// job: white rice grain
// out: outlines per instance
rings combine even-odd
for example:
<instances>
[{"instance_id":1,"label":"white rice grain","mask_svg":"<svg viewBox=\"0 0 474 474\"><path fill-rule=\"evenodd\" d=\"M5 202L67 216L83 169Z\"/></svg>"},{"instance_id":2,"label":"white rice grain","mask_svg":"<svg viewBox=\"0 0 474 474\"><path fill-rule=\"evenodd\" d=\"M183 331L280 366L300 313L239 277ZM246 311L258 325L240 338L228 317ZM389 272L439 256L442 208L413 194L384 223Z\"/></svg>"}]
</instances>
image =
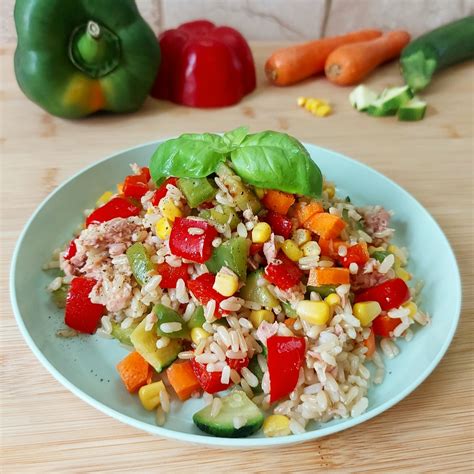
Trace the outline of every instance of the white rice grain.
<instances>
[{"instance_id":1,"label":"white rice grain","mask_svg":"<svg viewBox=\"0 0 474 474\"><path fill-rule=\"evenodd\" d=\"M351 412L351 416L354 417L358 416L365 412L368 406L368 399L365 397L363 397L352 407Z\"/></svg>"},{"instance_id":2,"label":"white rice grain","mask_svg":"<svg viewBox=\"0 0 474 474\"><path fill-rule=\"evenodd\" d=\"M229 365L225 365L225 366L222 371L221 378L221 383L225 385L229 383L230 379L231 369Z\"/></svg>"},{"instance_id":3,"label":"white rice grain","mask_svg":"<svg viewBox=\"0 0 474 474\"><path fill-rule=\"evenodd\" d=\"M182 328L182 323L178 322L170 322L168 323L162 323L160 326L160 330L165 333L169 334L171 333L180 331Z\"/></svg>"},{"instance_id":4,"label":"white rice grain","mask_svg":"<svg viewBox=\"0 0 474 474\"><path fill-rule=\"evenodd\" d=\"M257 387L259 383L258 379L247 367L243 367L241 371L241 373L245 380L249 385L251 387Z\"/></svg>"},{"instance_id":5,"label":"white rice grain","mask_svg":"<svg viewBox=\"0 0 474 474\"><path fill-rule=\"evenodd\" d=\"M195 359L197 363L205 364L214 363L218 361L218 357L214 354L208 353L202 353L204 354L196 355Z\"/></svg>"},{"instance_id":6,"label":"white rice grain","mask_svg":"<svg viewBox=\"0 0 474 474\"><path fill-rule=\"evenodd\" d=\"M209 300L205 307L204 314L206 321L211 322L215 320L214 315L216 307L216 302L214 299L210 299L212 300Z\"/></svg>"},{"instance_id":7,"label":"white rice grain","mask_svg":"<svg viewBox=\"0 0 474 474\"><path fill-rule=\"evenodd\" d=\"M180 304L185 304L189 302L189 296L187 292L185 283L183 279L179 278L176 283L176 298Z\"/></svg>"},{"instance_id":8,"label":"white rice grain","mask_svg":"<svg viewBox=\"0 0 474 474\"><path fill-rule=\"evenodd\" d=\"M159 396L160 398L160 404L162 408L165 413L169 413L170 409L170 402L169 395L166 389L164 387L160 392Z\"/></svg>"},{"instance_id":9,"label":"white rice grain","mask_svg":"<svg viewBox=\"0 0 474 474\"><path fill-rule=\"evenodd\" d=\"M380 265L379 264L378 272L382 274L386 274L392 267L395 261L395 258L393 254L388 254L384 259Z\"/></svg>"},{"instance_id":10,"label":"white rice grain","mask_svg":"<svg viewBox=\"0 0 474 474\"><path fill-rule=\"evenodd\" d=\"M232 296L231 297L224 299L220 304L220 308L227 311L235 312L240 310L244 301L240 298Z\"/></svg>"},{"instance_id":11,"label":"white rice grain","mask_svg":"<svg viewBox=\"0 0 474 474\"><path fill-rule=\"evenodd\" d=\"M354 275L358 273L359 269L359 267L357 263L353 262L349 264L349 272Z\"/></svg>"},{"instance_id":12,"label":"white rice grain","mask_svg":"<svg viewBox=\"0 0 474 474\"><path fill-rule=\"evenodd\" d=\"M290 429L293 434L301 434L305 433L305 429L304 426L294 419L291 419L289 426Z\"/></svg>"},{"instance_id":13,"label":"white rice grain","mask_svg":"<svg viewBox=\"0 0 474 474\"><path fill-rule=\"evenodd\" d=\"M219 335L220 339L222 342L226 347L230 347L232 343L231 337L227 329L223 326L219 325L218 327L217 325L217 334Z\"/></svg>"},{"instance_id":14,"label":"white rice grain","mask_svg":"<svg viewBox=\"0 0 474 474\"><path fill-rule=\"evenodd\" d=\"M237 416L233 417L233 425L235 429L239 429L244 426L247 422L247 420L245 417L241 416Z\"/></svg>"},{"instance_id":15,"label":"white rice grain","mask_svg":"<svg viewBox=\"0 0 474 474\"><path fill-rule=\"evenodd\" d=\"M395 343L388 338L383 338L380 343L381 348L385 356L389 358L389 359L393 359L395 357L399 354L399 349Z\"/></svg>"},{"instance_id":16,"label":"white rice grain","mask_svg":"<svg viewBox=\"0 0 474 474\"><path fill-rule=\"evenodd\" d=\"M236 229L239 236L246 239L248 234L247 229L244 223L240 222L237 226L237 229Z\"/></svg>"},{"instance_id":17,"label":"white rice grain","mask_svg":"<svg viewBox=\"0 0 474 474\"><path fill-rule=\"evenodd\" d=\"M195 236L202 235L205 233L204 229L203 229L196 227L189 227L187 231L189 235Z\"/></svg>"},{"instance_id":18,"label":"white rice grain","mask_svg":"<svg viewBox=\"0 0 474 474\"><path fill-rule=\"evenodd\" d=\"M111 321L109 316L103 316L101 319L101 323L103 331L108 334L111 334L112 330L112 326Z\"/></svg>"},{"instance_id":19,"label":"white rice grain","mask_svg":"<svg viewBox=\"0 0 474 474\"><path fill-rule=\"evenodd\" d=\"M214 398L212 402L210 416L213 418L215 418L219 413L222 407L222 402L220 398L216 397L217 398Z\"/></svg>"},{"instance_id":20,"label":"white rice grain","mask_svg":"<svg viewBox=\"0 0 474 474\"><path fill-rule=\"evenodd\" d=\"M192 351L183 351L178 354L178 358L182 360L189 360L194 358L194 352Z\"/></svg>"},{"instance_id":21,"label":"white rice grain","mask_svg":"<svg viewBox=\"0 0 474 474\"><path fill-rule=\"evenodd\" d=\"M226 355L222 349L216 342L212 342L210 345L210 349L212 353L216 354L216 357L217 355L219 361L225 361L226 359Z\"/></svg>"},{"instance_id":22,"label":"white rice grain","mask_svg":"<svg viewBox=\"0 0 474 474\"><path fill-rule=\"evenodd\" d=\"M53 292L57 290L61 287L63 282L63 278L58 276L54 279L51 282L48 286L47 289L48 291Z\"/></svg>"}]
</instances>

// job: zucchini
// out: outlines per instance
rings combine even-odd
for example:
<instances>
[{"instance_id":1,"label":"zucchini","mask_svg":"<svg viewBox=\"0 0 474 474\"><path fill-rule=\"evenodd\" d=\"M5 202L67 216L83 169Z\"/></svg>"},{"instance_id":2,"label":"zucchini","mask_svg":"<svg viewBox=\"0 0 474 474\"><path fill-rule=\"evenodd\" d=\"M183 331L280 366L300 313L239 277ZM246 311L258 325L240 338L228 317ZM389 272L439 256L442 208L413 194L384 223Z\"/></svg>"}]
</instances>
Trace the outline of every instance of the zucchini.
<instances>
[{"instance_id":1,"label":"zucchini","mask_svg":"<svg viewBox=\"0 0 474 474\"><path fill-rule=\"evenodd\" d=\"M191 208L196 208L203 203L212 200L216 194L217 190L208 178L180 178L177 183L185 197L187 202Z\"/></svg>"},{"instance_id":2,"label":"zucchini","mask_svg":"<svg viewBox=\"0 0 474 474\"><path fill-rule=\"evenodd\" d=\"M399 108L397 114L399 120L404 121L415 121L422 120L425 114L427 106L426 102L422 101L415 97Z\"/></svg>"},{"instance_id":3,"label":"zucchini","mask_svg":"<svg viewBox=\"0 0 474 474\"><path fill-rule=\"evenodd\" d=\"M385 89L382 93L373 103L368 106L367 111L368 114L374 116L386 116L395 115L398 109L412 98L413 94L408 86L400 86L402 87L397 87Z\"/></svg>"},{"instance_id":4,"label":"zucchini","mask_svg":"<svg viewBox=\"0 0 474 474\"><path fill-rule=\"evenodd\" d=\"M222 406L219 412L215 417L211 416L212 404L207 406L193 415L193 421L199 429L214 436L232 438L250 436L261 428L264 420L264 416L260 409L251 401L243 391L237 390L230 394L221 398ZM245 424L239 428L235 428L233 420L237 417L241 417L245 419Z\"/></svg>"},{"instance_id":5,"label":"zucchini","mask_svg":"<svg viewBox=\"0 0 474 474\"><path fill-rule=\"evenodd\" d=\"M66 304L67 295L69 290L69 285L63 283L60 288L56 290L51 293L51 297L56 306L61 309L65 308Z\"/></svg>"},{"instance_id":6,"label":"zucchini","mask_svg":"<svg viewBox=\"0 0 474 474\"><path fill-rule=\"evenodd\" d=\"M248 365L248 369L256 376L259 382L257 386L252 388L252 390L255 394L259 394L263 392L261 384L263 377L264 374L258 362L258 356L254 355L252 359L250 361Z\"/></svg>"},{"instance_id":7,"label":"zucchini","mask_svg":"<svg viewBox=\"0 0 474 474\"><path fill-rule=\"evenodd\" d=\"M376 101L378 94L366 86L362 84L358 86L350 93L349 98L351 105L359 111L365 111L372 103Z\"/></svg>"},{"instance_id":8,"label":"zucchini","mask_svg":"<svg viewBox=\"0 0 474 474\"><path fill-rule=\"evenodd\" d=\"M277 299L266 287L266 285L262 286L257 286L258 279L263 277L263 270L258 270L249 274L246 281L245 285L240 289L240 295L243 299L257 303L266 308L270 309L275 307L279 305L279 301Z\"/></svg>"},{"instance_id":9,"label":"zucchini","mask_svg":"<svg viewBox=\"0 0 474 474\"><path fill-rule=\"evenodd\" d=\"M119 323L112 321L112 330L111 335L121 343L129 346L133 346L130 337L133 332L139 323L132 323L132 325L127 328L123 329Z\"/></svg>"},{"instance_id":10,"label":"zucchini","mask_svg":"<svg viewBox=\"0 0 474 474\"><path fill-rule=\"evenodd\" d=\"M469 16L440 27L421 36L407 45L401 53L400 62L402 74L407 85L415 92L424 89L431 81L433 74L440 70L457 63L474 58L474 16Z\"/></svg>"}]
</instances>

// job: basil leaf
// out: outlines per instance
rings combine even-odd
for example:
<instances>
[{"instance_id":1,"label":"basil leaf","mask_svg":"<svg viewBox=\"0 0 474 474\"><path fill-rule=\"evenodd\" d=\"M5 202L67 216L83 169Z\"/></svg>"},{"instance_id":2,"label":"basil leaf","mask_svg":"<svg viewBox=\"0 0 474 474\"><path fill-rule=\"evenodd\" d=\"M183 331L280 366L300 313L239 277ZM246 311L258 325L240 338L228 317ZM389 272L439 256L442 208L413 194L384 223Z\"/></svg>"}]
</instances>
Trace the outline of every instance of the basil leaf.
<instances>
[{"instance_id":1,"label":"basil leaf","mask_svg":"<svg viewBox=\"0 0 474 474\"><path fill-rule=\"evenodd\" d=\"M246 136L238 148L231 151L231 158L235 172L246 182L261 188L266 188L315 197L319 197L322 191L322 175L317 165L312 161L308 152L298 140L286 134L272 131L266 131Z\"/></svg>"},{"instance_id":2,"label":"basil leaf","mask_svg":"<svg viewBox=\"0 0 474 474\"><path fill-rule=\"evenodd\" d=\"M242 126L233 130L229 132L224 133L223 138L229 149L229 151L238 147L242 142L248 134L248 129L246 126Z\"/></svg>"},{"instance_id":3,"label":"basil leaf","mask_svg":"<svg viewBox=\"0 0 474 474\"><path fill-rule=\"evenodd\" d=\"M159 183L165 177L201 178L212 174L216 169L219 163L225 160L228 152L228 148L222 137L215 134L206 133L202 134L184 134L175 139L169 140L158 146L151 159L150 166L150 172L154 182Z\"/></svg>"}]
</instances>

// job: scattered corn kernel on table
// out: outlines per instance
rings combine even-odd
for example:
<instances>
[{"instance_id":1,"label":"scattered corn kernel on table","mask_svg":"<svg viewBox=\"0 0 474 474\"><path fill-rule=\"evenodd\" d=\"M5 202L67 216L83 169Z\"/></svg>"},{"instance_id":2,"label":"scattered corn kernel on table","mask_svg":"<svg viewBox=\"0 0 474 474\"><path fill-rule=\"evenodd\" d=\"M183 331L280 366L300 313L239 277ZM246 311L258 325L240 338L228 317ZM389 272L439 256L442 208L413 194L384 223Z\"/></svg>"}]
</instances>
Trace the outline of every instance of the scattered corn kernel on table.
<instances>
[{"instance_id":1,"label":"scattered corn kernel on table","mask_svg":"<svg viewBox=\"0 0 474 474\"><path fill-rule=\"evenodd\" d=\"M26 99L16 85L12 66L14 46L5 44L0 50L2 81L0 94L2 169L1 203L2 209L1 327L2 373L1 395L2 472L96 472L100 471L221 472L313 472L318 469L366 472L428 472L469 471L473 469L473 365L472 346L473 324L473 234L472 211L473 96L472 65L463 64L441 74L424 95L430 106L425 120L414 123L397 122L395 118L374 118L355 112L347 102L350 89L333 86L320 77L289 88L269 87L262 74L263 60L278 44L253 44L259 75L259 88L235 107L215 110L196 110L150 99L139 113L122 116L99 116L81 121L69 121L51 117ZM120 149L187 131L211 131L228 130L246 123L253 131L268 129L285 131L301 139L339 151L368 164L393 179L414 195L436 218L452 243L460 265L464 287L462 319L452 345L436 370L416 391L396 406L372 420L346 431L308 443L271 450L223 450L183 444L149 435L110 418L84 403L63 387L37 361L17 329L9 302L7 278L10 258L19 232L37 205L63 181L84 167ZM334 109L331 116L320 118L297 106L297 96L312 96L328 100ZM391 64L378 70L366 83L379 89L402 84L397 65Z\"/></svg>"}]
</instances>

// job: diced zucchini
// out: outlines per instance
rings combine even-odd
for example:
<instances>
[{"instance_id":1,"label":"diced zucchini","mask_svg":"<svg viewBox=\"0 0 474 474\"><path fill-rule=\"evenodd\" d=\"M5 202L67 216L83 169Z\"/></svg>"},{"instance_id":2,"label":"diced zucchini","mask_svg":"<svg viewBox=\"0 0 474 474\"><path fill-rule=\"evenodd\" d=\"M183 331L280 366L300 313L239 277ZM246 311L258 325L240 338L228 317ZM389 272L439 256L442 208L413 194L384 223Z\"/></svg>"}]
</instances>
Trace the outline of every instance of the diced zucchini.
<instances>
[{"instance_id":1,"label":"diced zucchini","mask_svg":"<svg viewBox=\"0 0 474 474\"><path fill-rule=\"evenodd\" d=\"M242 280L246 280L247 268L247 262L250 245L250 240L240 237L235 237L225 242L218 247L214 249L211 258L205 263L210 272L215 274L224 266L231 270Z\"/></svg>"},{"instance_id":2,"label":"diced zucchini","mask_svg":"<svg viewBox=\"0 0 474 474\"><path fill-rule=\"evenodd\" d=\"M195 208L203 203L213 199L217 191L216 187L211 184L210 180L206 178L180 178L177 183L179 187L186 199L188 204L191 208Z\"/></svg>"},{"instance_id":3,"label":"diced zucchini","mask_svg":"<svg viewBox=\"0 0 474 474\"><path fill-rule=\"evenodd\" d=\"M138 322L133 324L129 327L125 329L121 327L120 323L112 322L112 331L111 335L120 342L126 345L133 346L130 337L133 332L139 324Z\"/></svg>"},{"instance_id":4,"label":"diced zucchini","mask_svg":"<svg viewBox=\"0 0 474 474\"><path fill-rule=\"evenodd\" d=\"M318 293L321 297L322 298L326 298L329 294L337 292L336 291L336 286L330 285L322 285L317 287L311 286L307 286L307 291L310 292L314 291Z\"/></svg>"},{"instance_id":5,"label":"diced zucchini","mask_svg":"<svg viewBox=\"0 0 474 474\"><path fill-rule=\"evenodd\" d=\"M62 284L60 288L56 290L51 293L51 297L53 301L58 308L65 308L66 304L66 300L69 289L69 285L63 284Z\"/></svg>"},{"instance_id":6,"label":"diced zucchini","mask_svg":"<svg viewBox=\"0 0 474 474\"><path fill-rule=\"evenodd\" d=\"M296 310L292 308L291 304L287 302L281 302L281 304L286 315L290 318L296 318L297 316Z\"/></svg>"},{"instance_id":7,"label":"diced zucchini","mask_svg":"<svg viewBox=\"0 0 474 474\"><path fill-rule=\"evenodd\" d=\"M204 316L204 309L202 306L198 306L195 310L188 322L187 325L189 329L198 328L202 327L206 320Z\"/></svg>"},{"instance_id":8,"label":"diced zucchini","mask_svg":"<svg viewBox=\"0 0 474 474\"><path fill-rule=\"evenodd\" d=\"M386 116L395 115L398 109L413 97L413 93L408 86L403 86L401 87L397 87L385 89L382 93L367 109L367 114L374 116Z\"/></svg>"},{"instance_id":9,"label":"diced zucchini","mask_svg":"<svg viewBox=\"0 0 474 474\"><path fill-rule=\"evenodd\" d=\"M188 331L184 321L178 312L177 312L172 309L161 304L156 304L153 309L153 310L157 317L156 332L158 336L163 336L168 337L172 339L177 339L187 337ZM172 332L164 331L162 329L162 325L168 323L176 323L181 325L181 329Z\"/></svg>"},{"instance_id":10,"label":"diced zucchini","mask_svg":"<svg viewBox=\"0 0 474 474\"><path fill-rule=\"evenodd\" d=\"M237 214L234 209L228 206L220 206L219 208L215 208L207 209L200 211L199 216L210 221L220 225L229 224L231 230L235 230L240 220Z\"/></svg>"},{"instance_id":11,"label":"diced zucchini","mask_svg":"<svg viewBox=\"0 0 474 474\"><path fill-rule=\"evenodd\" d=\"M258 359L256 354L249 362L248 369L256 376L259 381L259 383L256 387L252 387L253 392L256 394L262 393L262 389L261 384L263 377L263 372L258 362Z\"/></svg>"},{"instance_id":12,"label":"diced zucchini","mask_svg":"<svg viewBox=\"0 0 474 474\"><path fill-rule=\"evenodd\" d=\"M211 404L194 414L193 420L197 427L203 431L217 437L243 437L250 436L261 428L264 420L264 416L260 409L251 401L243 391L236 390L230 394L221 398L222 406L219 412L216 416L212 417L211 412L212 407ZM234 428L234 418L241 417L246 420L245 424L239 428Z\"/></svg>"},{"instance_id":13,"label":"diced zucchini","mask_svg":"<svg viewBox=\"0 0 474 474\"><path fill-rule=\"evenodd\" d=\"M247 278L246 283L240 290L240 295L243 299L254 302L263 306L267 308L273 308L279 305L279 301L268 289L266 285L262 286L257 286L257 281L261 278L263 278L263 270L258 270L249 274Z\"/></svg>"},{"instance_id":14,"label":"diced zucchini","mask_svg":"<svg viewBox=\"0 0 474 474\"><path fill-rule=\"evenodd\" d=\"M351 105L359 111L365 111L377 98L378 94L374 91L364 85L359 85L350 93L349 98Z\"/></svg>"},{"instance_id":15,"label":"diced zucchini","mask_svg":"<svg viewBox=\"0 0 474 474\"><path fill-rule=\"evenodd\" d=\"M150 277L148 273L154 270L154 266L150 258L144 245L140 242L136 242L127 249L126 254L133 274L137 282L142 286L146 284Z\"/></svg>"},{"instance_id":16,"label":"diced zucchini","mask_svg":"<svg viewBox=\"0 0 474 474\"><path fill-rule=\"evenodd\" d=\"M407 102L398 109L398 119L401 121L417 121L423 119L426 111L427 106L426 102L422 101L416 97Z\"/></svg>"},{"instance_id":17,"label":"diced zucchini","mask_svg":"<svg viewBox=\"0 0 474 474\"><path fill-rule=\"evenodd\" d=\"M130 339L136 351L158 372L160 372L170 365L177 357L182 348L181 340L175 339L171 339L169 343L166 347L159 349L155 346L159 336L156 333L156 328L152 328L150 331L146 331L145 328L146 321L144 319L135 329L131 334Z\"/></svg>"}]
</instances>

